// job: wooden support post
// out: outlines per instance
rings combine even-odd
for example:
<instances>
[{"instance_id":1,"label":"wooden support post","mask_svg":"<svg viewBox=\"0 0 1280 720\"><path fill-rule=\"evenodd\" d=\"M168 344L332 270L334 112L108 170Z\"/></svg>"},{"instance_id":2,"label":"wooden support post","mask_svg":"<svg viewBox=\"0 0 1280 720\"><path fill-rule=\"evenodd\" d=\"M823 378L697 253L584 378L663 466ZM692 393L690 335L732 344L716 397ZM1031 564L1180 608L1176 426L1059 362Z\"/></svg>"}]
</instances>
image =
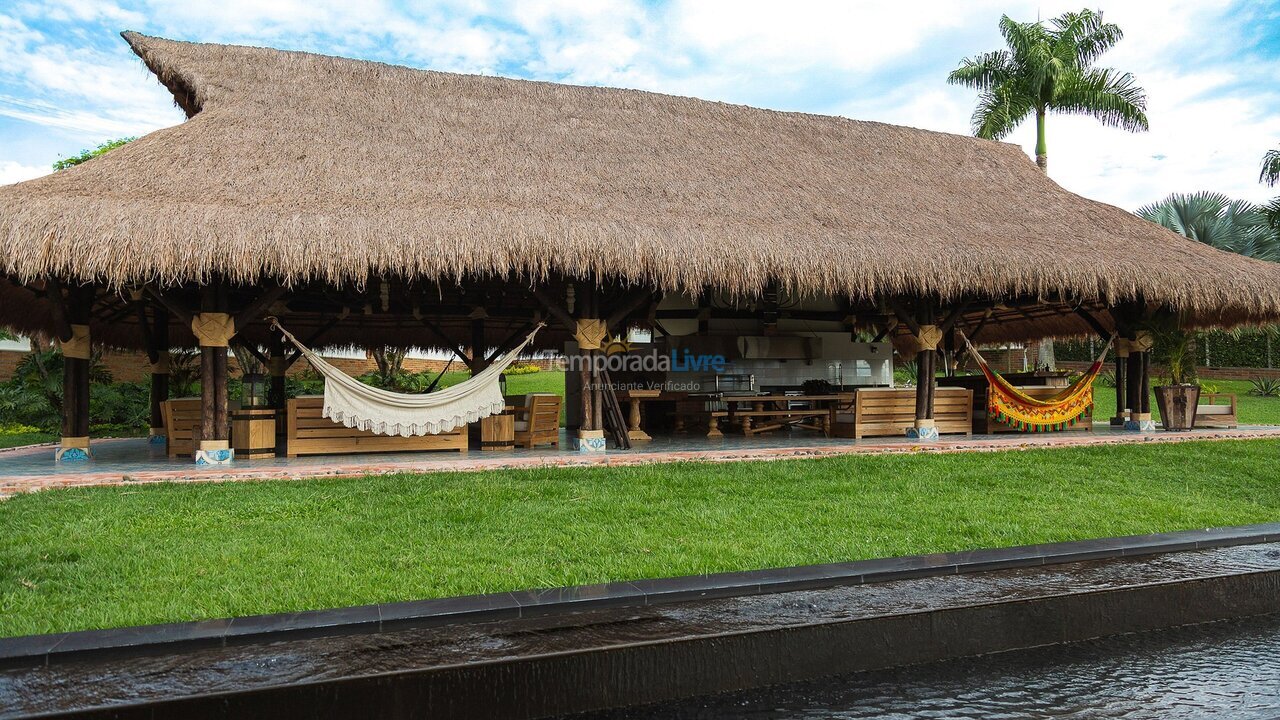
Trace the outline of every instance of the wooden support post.
<instances>
[{"instance_id":1,"label":"wooden support post","mask_svg":"<svg viewBox=\"0 0 1280 720\"><path fill-rule=\"evenodd\" d=\"M589 351L580 351L578 355L579 363L580 405L580 416L579 431L592 430L593 412L592 374L590 365L591 359Z\"/></svg>"},{"instance_id":2,"label":"wooden support post","mask_svg":"<svg viewBox=\"0 0 1280 720\"><path fill-rule=\"evenodd\" d=\"M1149 418L1151 411L1150 403L1151 399L1150 364L1150 350L1141 353L1141 382L1139 387L1140 407L1140 411Z\"/></svg>"},{"instance_id":3,"label":"wooden support post","mask_svg":"<svg viewBox=\"0 0 1280 720\"><path fill-rule=\"evenodd\" d=\"M233 320L227 313L227 295L225 286L215 280L202 290L200 313L193 318L193 329L200 345L201 359L201 425L200 436L194 456L197 464L222 464L230 462L234 456L229 441L229 423L227 403L227 356L229 343L234 334Z\"/></svg>"},{"instance_id":4,"label":"wooden support post","mask_svg":"<svg viewBox=\"0 0 1280 720\"><path fill-rule=\"evenodd\" d=\"M928 398L928 389L931 383L929 377L928 359L933 353L924 351L916 351L916 379L917 383L915 397L915 410L914 417L917 422L927 418Z\"/></svg>"},{"instance_id":5,"label":"wooden support post","mask_svg":"<svg viewBox=\"0 0 1280 720\"><path fill-rule=\"evenodd\" d=\"M272 333L268 346L269 356L267 364L270 376L270 385L268 403L270 407L280 412L285 409L287 393L286 394L288 360L286 356L283 337L278 333Z\"/></svg>"},{"instance_id":6,"label":"wooden support post","mask_svg":"<svg viewBox=\"0 0 1280 720\"><path fill-rule=\"evenodd\" d=\"M162 307L155 307L150 336L155 356L150 358L152 364L150 374L150 410L151 420L150 443L165 443L167 436L163 420L162 403L168 399L170 390L169 349L168 333L169 329L169 311Z\"/></svg>"},{"instance_id":7,"label":"wooden support post","mask_svg":"<svg viewBox=\"0 0 1280 720\"><path fill-rule=\"evenodd\" d=\"M937 310L933 304L927 301L917 303L915 315L894 302L892 306L899 317L911 330L916 346L917 380L915 409L913 426L907 429L907 437L922 440L935 440L938 436L934 418L934 405L937 346L945 331L950 329L960 315L960 311L953 311L942 329L936 325Z\"/></svg>"},{"instance_id":8,"label":"wooden support post","mask_svg":"<svg viewBox=\"0 0 1280 720\"><path fill-rule=\"evenodd\" d=\"M61 307L69 332L68 338L59 338L63 356L63 413L60 444L55 456L55 460L86 460L91 456L89 438L89 412L90 390L91 338L88 324L95 292L92 287L74 287L69 289L64 301L60 288L55 285L52 290L58 294L55 300Z\"/></svg>"},{"instance_id":9,"label":"wooden support post","mask_svg":"<svg viewBox=\"0 0 1280 720\"><path fill-rule=\"evenodd\" d=\"M1116 413L1110 420L1110 426L1123 427L1127 418L1125 413L1128 399L1127 386L1127 375L1129 351L1127 338L1117 338L1115 342L1115 397Z\"/></svg>"},{"instance_id":10,"label":"wooden support post","mask_svg":"<svg viewBox=\"0 0 1280 720\"><path fill-rule=\"evenodd\" d=\"M1125 426L1125 430L1141 432L1152 432L1155 428L1154 422L1151 416L1150 356L1153 341L1150 331L1139 331L1133 334L1135 338L1130 345L1130 353L1128 371L1128 390L1130 410L1129 419Z\"/></svg>"},{"instance_id":11,"label":"wooden support post","mask_svg":"<svg viewBox=\"0 0 1280 720\"><path fill-rule=\"evenodd\" d=\"M471 318L471 335L470 362L467 363L473 375L478 374L490 365L486 352L487 348L487 343L485 330L486 326L485 320L487 316L483 308L477 308Z\"/></svg>"},{"instance_id":12,"label":"wooden support post","mask_svg":"<svg viewBox=\"0 0 1280 720\"><path fill-rule=\"evenodd\" d=\"M229 431L228 362L228 353L226 349L215 348L214 357L214 431L213 439L219 441L229 441Z\"/></svg>"},{"instance_id":13,"label":"wooden support post","mask_svg":"<svg viewBox=\"0 0 1280 720\"><path fill-rule=\"evenodd\" d=\"M1126 373L1127 379L1125 410L1127 420L1133 420L1133 414L1140 412L1141 402L1139 395L1142 387L1142 353L1131 350L1128 356Z\"/></svg>"},{"instance_id":14,"label":"wooden support post","mask_svg":"<svg viewBox=\"0 0 1280 720\"><path fill-rule=\"evenodd\" d=\"M285 414L287 410L287 372L290 362L285 350L285 342L281 334L273 332L268 343L269 356L267 365L270 377L270 384L268 394L268 405L275 413L275 442L276 454L281 457L288 456L288 429L285 420Z\"/></svg>"}]
</instances>

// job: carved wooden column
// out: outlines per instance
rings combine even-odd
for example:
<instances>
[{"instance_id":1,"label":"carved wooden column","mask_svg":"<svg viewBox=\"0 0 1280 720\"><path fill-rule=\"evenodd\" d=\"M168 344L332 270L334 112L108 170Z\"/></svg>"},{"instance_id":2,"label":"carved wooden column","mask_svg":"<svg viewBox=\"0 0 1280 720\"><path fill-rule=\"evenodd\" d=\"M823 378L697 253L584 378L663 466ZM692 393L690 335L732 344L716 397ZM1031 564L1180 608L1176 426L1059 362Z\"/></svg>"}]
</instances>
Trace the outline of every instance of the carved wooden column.
<instances>
[{"instance_id":1,"label":"carved wooden column","mask_svg":"<svg viewBox=\"0 0 1280 720\"><path fill-rule=\"evenodd\" d=\"M1129 342L1127 338L1117 337L1114 342L1115 360L1116 364L1115 373L1115 397L1116 413L1110 420L1110 425L1122 427L1128 418L1126 413L1128 401L1127 376L1129 352Z\"/></svg>"},{"instance_id":2,"label":"carved wooden column","mask_svg":"<svg viewBox=\"0 0 1280 720\"><path fill-rule=\"evenodd\" d=\"M168 334L169 326L169 312L161 307L155 307L150 336L152 349L148 356L151 362L150 375L150 425L149 442L160 444L166 443L166 432L163 419L162 403L168 400L170 391L169 346ZM146 322L144 317L141 322Z\"/></svg>"},{"instance_id":3,"label":"carved wooden column","mask_svg":"<svg viewBox=\"0 0 1280 720\"><path fill-rule=\"evenodd\" d=\"M194 457L196 464L225 464L232 461L234 453L230 446L227 400L227 356L229 343L235 333L234 320L226 311L226 290L216 284L203 288L200 312L192 317L192 330L198 341L201 357L201 430Z\"/></svg>"},{"instance_id":4,"label":"carved wooden column","mask_svg":"<svg viewBox=\"0 0 1280 720\"><path fill-rule=\"evenodd\" d=\"M583 453L595 453L604 452L607 446L603 426L603 395L596 363L607 334L606 321L599 318L598 304L594 287L587 287L578 303L579 311L575 321L574 335L579 351L579 380L581 384L581 420L579 429L571 444L574 449Z\"/></svg>"},{"instance_id":5,"label":"carved wooden column","mask_svg":"<svg viewBox=\"0 0 1280 720\"><path fill-rule=\"evenodd\" d=\"M936 384L936 369L937 348L943 334L940 328L934 324L935 318L931 308L921 313L921 322L918 327L913 329L912 336L916 350L917 376L915 415L913 426L907 429L906 436L921 440L937 440L938 433L934 419L934 399Z\"/></svg>"},{"instance_id":6,"label":"carved wooden column","mask_svg":"<svg viewBox=\"0 0 1280 720\"><path fill-rule=\"evenodd\" d=\"M1153 432L1155 427L1150 408L1150 352L1153 346L1153 335L1148 331L1137 331L1129 345L1130 353L1128 369L1129 418L1125 425L1125 429L1132 432Z\"/></svg>"},{"instance_id":7,"label":"carved wooden column","mask_svg":"<svg viewBox=\"0 0 1280 720\"><path fill-rule=\"evenodd\" d=\"M60 288L55 285L49 291L58 295L53 300L64 308L65 327L58 334L59 345L63 354L63 389L61 437L55 459L61 461L86 460L91 457L89 434L90 417L89 412L91 345L89 319L93 296L93 288L72 288L63 301Z\"/></svg>"}]
</instances>

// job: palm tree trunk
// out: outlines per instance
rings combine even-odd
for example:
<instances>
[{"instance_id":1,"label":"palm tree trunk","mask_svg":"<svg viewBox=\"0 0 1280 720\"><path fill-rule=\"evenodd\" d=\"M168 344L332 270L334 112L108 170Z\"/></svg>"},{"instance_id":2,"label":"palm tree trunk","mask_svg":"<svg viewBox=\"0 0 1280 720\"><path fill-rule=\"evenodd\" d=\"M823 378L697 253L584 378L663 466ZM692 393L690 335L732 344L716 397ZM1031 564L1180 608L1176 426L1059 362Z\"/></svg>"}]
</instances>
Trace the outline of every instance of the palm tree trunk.
<instances>
[{"instance_id":1,"label":"palm tree trunk","mask_svg":"<svg viewBox=\"0 0 1280 720\"><path fill-rule=\"evenodd\" d=\"M1036 116L1037 126L1036 161L1038 167L1047 174L1047 151L1045 135L1045 127L1046 111L1043 109L1039 109Z\"/></svg>"},{"instance_id":2,"label":"palm tree trunk","mask_svg":"<svg viewBox=\"0 0 1280 720\"><path fill-rule=\"evenodd\" d=\"M1036 160L1037 165L1047 176L1047 151L1045 129L1046 109L1038 109L1036 117L1037 129ZM1039 342L1036 362L1037 368L1046 368L1051 371L1056 371L1056 359L1054 343L1052 338L1044 338Z\"/></svg>"}]
</instances>

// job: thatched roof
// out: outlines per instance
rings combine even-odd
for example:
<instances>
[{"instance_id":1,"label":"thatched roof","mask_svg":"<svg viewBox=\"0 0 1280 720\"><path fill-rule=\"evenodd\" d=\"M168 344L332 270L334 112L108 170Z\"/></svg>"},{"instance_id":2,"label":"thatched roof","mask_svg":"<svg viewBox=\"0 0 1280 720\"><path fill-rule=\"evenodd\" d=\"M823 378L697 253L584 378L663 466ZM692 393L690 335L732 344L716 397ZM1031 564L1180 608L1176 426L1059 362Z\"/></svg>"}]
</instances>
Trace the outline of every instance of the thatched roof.
<instances>
[{"instance_id":1,"label":"thatched roof","mask_svg":"<svg viewBox=\"0 0 1280 720\"><path fill-rule=\"evenodd\" d=\"M274 49L178 42L125 32L124 37L192 118L72 169L0 189L0 271L23 281L54 275L119 284L196 282L215 272L243 284L268 276L284 281L361 282L370 275L449 280L514 272L526 277L599 275L669 289L712 288L752 294L771 279L793 290L867 298L883 293L1054 297L1103 304L1137 298L1193 312L1199 319L1230 323L1280 318L1280 271L1276 266L1215 251L1115 208L1068 193L1050 180L1014 145L872 122L768 110L637 91L443 73Z\"/></svg>"}]
</instances>

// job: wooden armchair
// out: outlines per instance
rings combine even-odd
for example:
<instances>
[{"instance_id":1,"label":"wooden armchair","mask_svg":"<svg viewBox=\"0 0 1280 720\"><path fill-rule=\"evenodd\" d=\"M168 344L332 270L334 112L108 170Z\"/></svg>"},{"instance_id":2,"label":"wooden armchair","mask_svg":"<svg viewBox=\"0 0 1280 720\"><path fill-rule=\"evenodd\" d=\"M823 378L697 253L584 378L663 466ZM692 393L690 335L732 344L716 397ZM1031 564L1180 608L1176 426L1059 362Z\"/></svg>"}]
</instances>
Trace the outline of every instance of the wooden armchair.
<instances>
[{"instance_id":1,"label":"wooden armchair","mask_svg":"<svg viewBox=\"0 0 1280 720\"><path fill-rule=\"evenodd\" d=\"M544 444L549 444L558 448L560 439L560 421L562 397L556 394L544 393L533 393L526 396L522 406L518 405L513 407L515 432L515 447L530 448Z\"/></svg>"},{"instance_id":2,"label":"wooden armchair","mask_svg":"<svg viewBox=\"0 0 1280 720\"><path fill-rule=\"evenodd\" d=\"M202 414L201 397L168 399L161 402L162 419L165 428L166 450L168 458L189 457L193 456L201 432Z\"/></svg>"}]
</instances>

